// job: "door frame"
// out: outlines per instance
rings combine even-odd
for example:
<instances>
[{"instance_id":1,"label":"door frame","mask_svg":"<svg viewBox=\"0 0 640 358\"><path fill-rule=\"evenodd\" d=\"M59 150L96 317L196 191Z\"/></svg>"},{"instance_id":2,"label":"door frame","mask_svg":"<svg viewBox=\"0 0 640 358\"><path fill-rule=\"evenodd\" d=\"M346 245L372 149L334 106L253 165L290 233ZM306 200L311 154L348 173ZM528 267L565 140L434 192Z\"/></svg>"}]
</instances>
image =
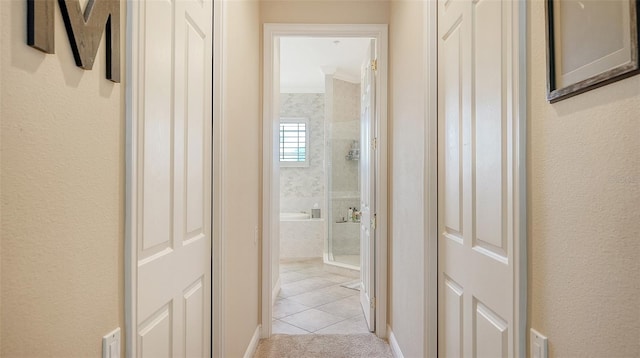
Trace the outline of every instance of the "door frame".
<instances>
[{"instance_id":1,"label":"door frame","mask_svg":"<svg viewBox=\"0 0 640 358\"><path fill-rule=\"evenodd\" d=\"M427 357L438 357L438 237L438 151L438 114L437 110L438 96L438 29L437 25L438 17L437 1L425 1L423 10L425 47L424 59L425 101L425 111L426 115L425 136L426 140L424 157L426 161L424 168L424 197L425 247L424 256L426 260L424 276L426 289L424 327L426 338L424 342L424 352ZM514 139L515 151L514 195L515 207L514 219L516 240L514 249L515 269L515 303L514 322L515 351L518 357L527 357L527 286L528 282L527 241L527 110L528 103L527 76L527 54L527 3L523 1L514 1L514 21L516 30L513 37L514 43L513 53L518 57L517 63L518 69L514 71L518 101L517 106L518 120L514 123L516 135Z\"/></svg>"},{"instance_id":2,"label":"door frame","mask_svg":"<svg viewBox=\"0 0 640 358\"><path fill-rule=\"evenodd\" d=\"M137 48L138 36L137 30L140 26L139 5L136 1L126 1L127 18L126 23L126 71L125 94L126 103L125 114L125 229L124 252L124 304L125 326L124 337L125 357L132 358L136 356L137 348L136 326L137 316L136 302L137 298L137 254L136 239L137 181L137 155L138 141L137 94L134 90L138 85L140 60L133 49ZM223 127L222 114L222 65L224 0L212 0L213 23L212 34L213 47L212 90L212 139L211 168L212 172L211 205L211 258L212 262L211 269L211 353L212 357L224 357L224 352L224 270L223 213L221 205L223 193L222 188L223 173L222 153L224 146L222 132Z\"/></svg>"},{"instance_id":3,"label":"door frame","mask_svg":"<svg viewBox=\"0 0 640 358\"><path fill-rule=\"evenodd\" d=\"M376 38L378 46L377 50L378 62L377 100L376 105L377 113L376 126L378 130L377 142L378 160L376 171L377 183L376 193L377 213L375 271L375 287L376 307L375 311L376 335L386 339L387 321L387 231L388 226L387 189L387 102L388 68L388 25L384 24L275 24L264 24L263 53L263 124L262 199L262 231L261 310L261 337L266 338L271 337L272 307L273 303L272 260L273 245L279 241L279 171L277 167L277 141L275 137L278 133L279 106L276 101L274 77L279 76L279 69L274 68L274 44L283 36L330 37L359 37Z\"/></svg>"},{"instance_id":4,"label":"door frame","mask_svg":"<svg viewBox=\"0 0 640 358\"><path fill-rule=\"evenodd\" d=\"M437 77L438 71L438 48L437 1L425 1L423 5L425 50L424 74L425 88L425 114L426 118L425 137L424 193L425 233L424 258L426 259L424 276L425 298L423 323L425 335L423 351L426 357L438 358L438 292L438 189L437 184L438 174L437 170L438 166L438 145L437 118L438 88Z\"/></svg>"},{"instance_id":5,"label":"door frame","mask_svg":"<svg viewBox=\"0 0 640 358\"><path fill-rule=\"evenodd\" d=\"M213 22L212 37L213 41L212 98L212 165L212 231L211 255L212 259L211 308L211 354L213 358L220 358L224 357L225 348L224 344L225 320L225 277L226 257L224 241L224 211L222 207L224 200L224 189L225 155L224 148L227 148L226 139L222 134L224 130L223 105L223 81L224 73L223 68L224 64L223 57L223 28L226 10L226 1L220 0L213 0Z\"/></svg>"}]
</instances>

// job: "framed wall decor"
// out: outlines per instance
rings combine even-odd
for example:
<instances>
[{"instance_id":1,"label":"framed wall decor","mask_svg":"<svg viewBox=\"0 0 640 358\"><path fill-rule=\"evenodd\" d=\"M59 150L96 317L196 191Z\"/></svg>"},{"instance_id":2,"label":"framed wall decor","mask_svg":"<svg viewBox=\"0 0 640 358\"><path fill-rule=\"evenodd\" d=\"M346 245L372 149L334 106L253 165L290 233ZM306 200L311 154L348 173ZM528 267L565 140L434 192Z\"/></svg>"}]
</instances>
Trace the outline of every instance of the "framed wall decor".
<instances>
[{"instance_id":1,"label":"framed wall decor","mask_svg":"<svg viewBox=\"0 0 640 358\"><path fill-rule=\"evenodd\" d=\"M547 70L547 100L553 103L619 80L640 73L638 40L640 36L638 17L639 0L606 0L602 1L586 0L546 0Z\"/></svg>"}]
</instances>

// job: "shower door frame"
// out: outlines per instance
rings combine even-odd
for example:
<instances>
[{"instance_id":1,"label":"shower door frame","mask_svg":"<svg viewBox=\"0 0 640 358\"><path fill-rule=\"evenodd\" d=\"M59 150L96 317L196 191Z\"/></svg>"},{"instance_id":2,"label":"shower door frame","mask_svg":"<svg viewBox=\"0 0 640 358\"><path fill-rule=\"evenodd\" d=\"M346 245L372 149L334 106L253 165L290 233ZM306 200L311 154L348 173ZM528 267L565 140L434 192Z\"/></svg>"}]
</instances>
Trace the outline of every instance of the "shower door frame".
<instances>
[{"instance_id":1,"label":"shower door frame","mask_svg":"<svg viewBox=\"0 0 640 358\"><path fill-rule=\"evenodd\" d=\"M325 89L324 128L324 176L325 190L324 197L325 203L323 209L325 213L325 227L323 261L326 264L346 269L360 271L360 261L357 266L336 260L334 256L333 237L333 222L334 215L332 197L333 188L332 185L333 163L332 159L333 147L333 137L330 123L333 123L333 86L326 87L326 82L329 78L340 80L344 80L343 76L336 76L336 73L329 73L325 72ZM359 207L361 195L360 180L358 176L358 195L357 202ZM360 241L360 225L358 225L358 234L357 239ZM358 114L362 108L358 105ZM359 135L357 140L360 140L361 127ZM361 97L360 90L357 95ZM359 122L363 122L359 116ZM360 242L358 247L360 251Z\"/></svg>"},{"instance_id":2,"label":"shower door frame","mask_svg":"<svg viewBox=\"0 0 640 358\"><path fill-rule=\"evenodd\" d=\"M271 335L274 295L279 286L279 279L273 283L274 260L272 256L279 241L279 164L278 160L279 96L279 53L279 38L284 37L358 37L375 39L377 44L377 75L376 90L377 96L375 125L377 146L376 181L375 198L376 202L375 273L375 333L378 337L386 338L387 330L387 229L388 225L387 182L388 155L387 114L388 56L388 24L275 24L264 24L263 61L263 119L262 236L261 245L262 259L261 282L261 336L268 339Z\"/></svg>"}]
</instances>

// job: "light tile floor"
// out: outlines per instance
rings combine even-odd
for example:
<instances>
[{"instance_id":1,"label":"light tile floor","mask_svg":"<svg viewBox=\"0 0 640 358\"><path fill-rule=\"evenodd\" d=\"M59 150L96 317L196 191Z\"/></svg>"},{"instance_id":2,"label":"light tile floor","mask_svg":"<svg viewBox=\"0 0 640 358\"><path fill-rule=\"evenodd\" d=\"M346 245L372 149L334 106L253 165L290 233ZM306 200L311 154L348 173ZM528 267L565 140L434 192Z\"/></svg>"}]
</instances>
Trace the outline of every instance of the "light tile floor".
<instances>
[{"instance_id":1,"label":"light tile floor","mask_svg":"<svg viewBox=\"0 0 640 358\"><path fill-rule=\"evenodd\" d=\"M337 272L323 264L321 260L304 260L306 261L280 262L280 269L281 290L273 308L273 318L272 333L277 334L348 334L369 333L359 301L359 291L340 286L354 281L358 278Z\"/></svg>"}]
</instances>

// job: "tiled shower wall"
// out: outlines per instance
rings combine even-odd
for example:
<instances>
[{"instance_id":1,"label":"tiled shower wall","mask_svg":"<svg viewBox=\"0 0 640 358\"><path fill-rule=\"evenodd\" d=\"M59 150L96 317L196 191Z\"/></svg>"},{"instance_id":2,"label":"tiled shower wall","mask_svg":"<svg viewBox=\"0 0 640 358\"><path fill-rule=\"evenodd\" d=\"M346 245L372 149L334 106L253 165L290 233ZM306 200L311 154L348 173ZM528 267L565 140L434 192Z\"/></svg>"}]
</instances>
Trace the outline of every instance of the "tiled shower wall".
<instances>
[{"instance_id":1,"label":"tiled shower wall","mask_svg":"<svg viewBox=\"0 0 640 358\"><path fill-rule=\"evenodd\" d=\"M345 159L354 140L360 140L360 85L340 80L333 79L333 112L331 124L332 157L331 188L332 191L341 193L346 192L353 194L359 197L358 191L359 180L358 161L350 160Z\"/></svg>"},{"instance_id":2,"label":"tiled shower wall","mask_svg":"<svg viewBox=\"0 0 640 358\"><path fill-rule=\"evenodd\" d=\"M280 168L280 212L309 212L316 202L324 211L325 205L325 174L323 164L325 152L325 130L327 130L327 142L330 146L326 153L330 155L332 168L330 174L331 192L329 204L332 210L330 225L333 255L359 255L359 225L354 223L335 223L346 216L349 207L359 207L359 161L345 159L354 140L359 140L360 132L360 85L332 78L331 82L333 97L326 99L332 101L331 121L325 125L325 94L281 94L280 112L282 117L301 117L308 118L310 126L309 167L297 168ZM302 255L301 251L286 243L288 240L281 238L281 250L285 257L296 257ZM314 237L312 246L308 241L304 246L309 248L318 246L320 237L306 233L305 236ZM297 228L293 237L302 235ZM303 256L310 257L315 256L305 251ZM321 215L324 219L328 215L323 211ZM296 226L303 223L291 223ZM289 247L291 252L285 255ZM280 223L286 226L290 223ZM314 253L319 249L313 248Z\"/></svg>"},{"instance_id":3,"label":"tiled shower wall","mask_svg":"<svg viewBox=\"0 0 640 358\"><path fill-rule=\"evenodd\" d=\"M301 117L308 118L310 127L309 160L309 167L280 167L280 212L299 212L304 211L309 213L316 203L323 209L325 200L325 190L323 161L324 157L324 111L325 103L324 94L316 94L298 93L294 94L286 93L280 95L280 109L281 117ZM320 215L325 216L324 212Z\"/></svg>"},{"instance_id":4,"label":"tiled shower wall","mask_svg":"<svg viewBox=\"0 0 640 358\"><path fill-rule=\"evenodd\" d=\"M360 246L359 225L354 223L338 223L342 218L347 216L348 207L360 207L359 182L359 161L345 159L354 140L359 141L360 137L360 85L336 79L332 79L333 104L332 119L329 125L330 130L331 156L331 183L330 192L332 215L330 226L331 234L332 251L334 255L358 255Z\"/></svg>"}]
</instances>

